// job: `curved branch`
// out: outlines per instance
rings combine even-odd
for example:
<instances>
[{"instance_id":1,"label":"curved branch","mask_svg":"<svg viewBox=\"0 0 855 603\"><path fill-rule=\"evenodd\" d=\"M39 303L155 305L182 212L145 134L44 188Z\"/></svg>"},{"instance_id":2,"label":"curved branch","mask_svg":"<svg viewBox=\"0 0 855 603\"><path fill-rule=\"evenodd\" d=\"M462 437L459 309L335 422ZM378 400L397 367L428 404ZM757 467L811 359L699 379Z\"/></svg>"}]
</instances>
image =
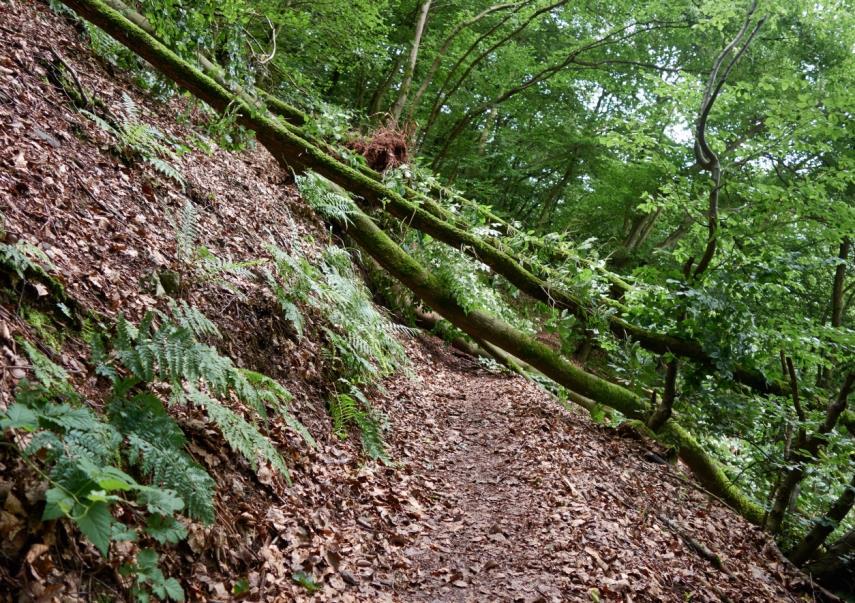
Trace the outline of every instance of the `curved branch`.
<instances>
[{"instance_id":1,"label":"curved branch","mask_svg":"<svg viewBox=\"0 0 855 603\"><path fill-rule=\"evenodd\" d=\"M693 272L693 277L698 278L708 267L717 249L719 191L721 187L722 170L719 158L710 148L706 139L706 127L709 114L731 71L743 55L765 21L765 17L758 20L750 34L745 38L758 3L754 0L739 31L732 41L721 51L714 61L704 93L697 120L694 153L699 166L710 173L713 181L712 189L710 189L707 215L708 227L707 243L702 257ZM719 70L727 57L735 47L741 43L744 38L744 43L727 65L720 78Z\"/></svg>"},{"instance_id":2,"label":"curved branch","mask_svg":"<svg viewBox=\"0 0 855 603\"><path fill-rule=\"evenodd\" d=\"M441 64L443 59L454 41L461 32L491 14L510 8L517 8L524 4L524 2L507 3L497 4L487 8L471 18L461 22L456 26L446 38L437 53L422 83L414 96L411 104L411 108L408 115L411 120L413 112L432 81L435 74Z\"/></svg>"}]
</instances>

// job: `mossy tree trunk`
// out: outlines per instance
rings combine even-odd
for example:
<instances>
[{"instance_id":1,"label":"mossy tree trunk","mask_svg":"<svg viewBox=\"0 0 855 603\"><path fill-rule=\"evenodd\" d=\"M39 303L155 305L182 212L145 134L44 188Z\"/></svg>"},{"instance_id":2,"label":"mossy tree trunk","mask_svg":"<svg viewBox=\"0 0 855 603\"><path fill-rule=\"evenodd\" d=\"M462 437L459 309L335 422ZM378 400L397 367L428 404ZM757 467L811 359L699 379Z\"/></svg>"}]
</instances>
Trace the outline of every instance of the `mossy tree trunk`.
<instances>
[{"instance_id":1,"label":"mossy tree trunk","mask_svg":"<svg viewBox=\"0 0 855 603\"><path fill-rule=\"evenodd\" d=\"M519 288L537 298L551 300L563 295L532 275L508 255L482 243L477 237L453 227L370 178L339 162L299 136L296 130L273 119L180 58L137 25L133 24L101 0L61 0L70 8L102 29L150 63L164 75L222 113L232 104L241 124L255 131L258 139L280 163L298 170L312 169L351 192L377 205L382 203L390 213L456 247L471 246L477 257L507 277L512 274ZM488 342L529 364L568 389L618 410L626 416L644 422L650 410L645 400L629 390L583 371L535 339L482 311L466 311L440 282L402 249L362 211L354 211L347 226L347 233L389 273L450 322L477 340ZM679 447L681 455L703 485L753 522L759 523L763 512L742 494L713 459L706 454L690 434L672 420L663 426L661 433ZM656 336L656 348L664 352L671 349L669 336ZM619 329L638 329L620 321Z\"/></svg>"},{"instance_id":2,"label":"mossy tree trunk","mask_svg":"<svg viewBox=\"0 0 855 603\"><path fill-rule=\"evenodd\" d=\"M232 101L238 101L242 105L239 115L241 124L255 131L262 142L264 138L288 157L288 164L312 169L358 196L364 210L381 207L396 218L487 265L527 295L545 304L570 311L584 322L590 311L580 299L534 274L532 266L518 260L503 250L499 240L474 235L457 223L458 219L429 197L408 188L406 198L384 186L378 173L365 168L354 169L338 161L325 143L313 139L295 125L305 122L305 114L260 90L230 92L225 85L221 69L203 57L199 57L201 66L217 86L194 84L198 72L175 56L173 61L156 52L138 53L177 83L220 111ZM715 363L698 342L682 337L659 333L637 326L613 315L608 317L610 331L619 338L635 340L647 350L659 354L671 353L714 369ZM758 370L735 366L732 370L733 379L761 393L786 395L788 389L780 383L768 380ZM145 18L119 0L102 0L106 5L119 13L145 32L151 34L155 31ZM96 11L95 3L71 0L64 2L82 15ZM139 38L133 31L124 31L119 27L116 38L132 48ZM264 114L265 106L273 113L284 115L287 121L284 125ZM616 287L627 291L631 286L615 276L611 279ZM112 16L102 15L101 19L120 25Z\"/></svg>"}]
</instances>

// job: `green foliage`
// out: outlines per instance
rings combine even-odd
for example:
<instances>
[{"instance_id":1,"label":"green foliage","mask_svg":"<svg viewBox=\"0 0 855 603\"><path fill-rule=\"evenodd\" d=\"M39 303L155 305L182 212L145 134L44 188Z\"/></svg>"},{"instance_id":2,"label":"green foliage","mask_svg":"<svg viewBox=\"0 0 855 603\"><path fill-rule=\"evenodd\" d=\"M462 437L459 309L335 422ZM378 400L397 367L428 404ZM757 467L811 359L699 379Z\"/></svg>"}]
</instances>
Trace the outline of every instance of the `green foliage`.
<instances>
[{"instance_id":1,"label":"green foliage","mask_svg":"<svg viewBox=\"0 0 855 603\"><path fill-rule=\"evenodd\" d=\"M312 575L302 571L292 573L292 578L296 584L301 586L311 595L323 588L316 581Z\"/></svg>"},{"instance_id":2,"label":"green foliage","mask_svg":"<svg viewBox=\"0 0 855 603\"><path fill-rule=\"evenodd\" d=\"M22 453L26 459L34 459L39 452L51 467L48 477L51 487L45 492L46 502L43 519L48 520L64 517L70 518L103 555L107 555L115 522L110 510L113 504L126 504L168 517L183 508L184 503L174 491L143 485L121 469L123 434L77 401L63 401L44 385L22 381L19 385L15 402L0 421L0 428L33 434Z\"/></svg>"},{"instance_id":3,"label":"green foliage","mask_svg":"<svg viewBox=\"0 0 855 603\"><path fill-rule=\"evenodd\" d=\"M325 354L337 385L329 403L335 432L343 437L349 425L354 425L361 431L364 451L373 458L385 458L382 441L382 417L372 408L362 389L371 386L406 364L406 353L396 337L408 331L393 323L377 310L368 291L355 271L349 253L337 247L328 247L323 251L318 267L313 266L298 252L289 253L271 246L277 275L267 274L268 282L276 296L286 318L302 337L304 321L300 306L307 306L319 313L323 320L321 328L328 342Z\"/></svg>"},{"instance_id":4,"label":"green foliage","mask_svg":"<svg viewBox=\"0 0 855 603\"><path fill-rule=\"evenodd\" d=\"M239 297L244 297L239 288L227 280L225 276L244 277L249 276L249 269L261 263L259 260L239 261L220 258L205 246L197 245L199 237L198 211L188 198L183 205L179 216L170 218L175 234L176 242L176 258L181 270L181 287L186 287L184 280L191 279L197 284L212 283L227 290Z\"/></svg>"},{"instance_id":5,"label":"green foliage","mask_svg":"<svg viewBox=\"0 0 855 603\"><path fill-rule=\"evenodd\" d=\"M264 419L267 415L267 406L271 407L301 434L311 446L315 444L310 435L287 410L287 402L292 398L286 389L273 380L259 374L236 367L228 357L220 355L214 347L199 342L197 337L216 334L216 328L200 313L182 304L173 305L173 317L157 311L148 312L138 328L120 316L117 322L113 344L116 357L135 378L142 382L161 381L169 384L173 403L189 402L204 409L210 418L220 429L226 441L254 467L258 468L257 459L261 457L288 478L288 473L284 461L266 437L262 435L257 426L221 404L213 396L224 398L233 395L252 408Z\"/></svg>"},{"instance_id":6,"label":"green foliage","mask_svg":"<svg viewBox=\"0 0 855 603\"><path fill-rule=\"evenodd\" d=\"M184 452L185 440L183 432L168 414L159 400L148 391L129 396L119 394L132 389L138 382L132 379L117 382L113 398L108 407L109 422L126 437L128 462L153 483L175 491L184 502L187 516L209 523L214 519L213 497L214 483L208 473Z\"/></svg>"},{"instance_id":7,"label":"green foliage","mask_svg":"<svg viewBox=\"0 0 855 603\"><path fill-rule=\"evenodd\" d=\"M153 549L142 549L137 554L136 563L123 565L119 570L122 575L133 577L134 583L130 593L138 603L148 603L153 595L161 600L184 601L184 592L177 580L173 578L166 578L158 565L159 556Z\"/></svg>"},{"instance_id":8,"label":"green foliage","mask_svg":"<svg viewBox=\"0 0 855 603\"><path fill-rule=\"evenodd\" d=\"M131 97L123 93L124 118L108 120L94 113L87 111L81 111L106 132L115 137L117 141L117 150L119 155L129 161L141 159L149 164L157 171L184 187L185 182L179 170L173 165L179 158L171 148L172 144L160 130L142 120L138 108Z\"/></svg>"},{"instance_id":9,"label":"green foliage","mask_svg":"<svg viewBox=\"0 0 855 603\"><path fill-rule=\"evenodd\" d=\"M55 271L55 268L47 255L38 247L21 240L13 244L0 243L0 263L5 269L15 272L19 279L25 279L28 273L42 274L46 269Z\"/></svg>"},{"instance_id":10,"label":"green foliage","mask_svg":"<svg viewBox=\"0 0 855 603\"><path fill-rule=\"evenodd\" d=\"M356 426L360 432L363 449L370 458L388 461L382 434L383 430L384 417L371 407L370 403L362 392L346 380L342 379L340 385L346 391L333 394L329 401L329 411L333 421L333 431L339 438L346 439L350 425Z\"/></svg>"},{"instance_id":11,"label":"green foliage","mask_svg":"<svg viewBox=\"0 0 855 603\"><path fill-rule=\"evenodd\" d=\"M218 328L196 309L182 301L170 303L170 313L149 311L138 327L119 316L113 338L107 338L89 322L84 326L83 337L90 345L96 372L113 382L105 417L95 413L75 390L67 373L31 343L23 339L18 342L29 358L36 382L20 381L14 403L0 417L0 430L12 429L24 459L35 468L46 466L48 484L43 520L69 518L101 553L107 556L112 541L147 538L161 545L175 544L188 535L177 514L210 523L214 520L214 479L187 454L184 434L154 391L163 392L157 384L169 384L173 402L190 403L203 409L231 447L257 469L261 460L289 479L288 468L277 450L255 425L214 397L239 399L265 419L270 408L280 416L311 445L316 445L310 434L287 410L291 395L281 384L263 374L235 367L231 360L197 339L219 337ZM165 577L157 565L158 555L151 549L140 550L136 563L123 567L124 574L133 576L132 596L143 602L153 595L161 599L183 600L183 591L176 580ZM128 526L114 519L113 510L117 505L130 510L138 522Z\"/></svg>"},{"instance_id":12,"label":"green foliage","mask_svg":"<svg viewBox=\"0 0 855 603\"><path fill-rule=\"evenodd\" d=\"M349 222L348 216L355 209L352 201L344 192L337 192L331 189L331 184L312 171L305 174L296 176L295 181L301 196L318 214L327 219L344 224Z\"/></svg>"}]
</instances>

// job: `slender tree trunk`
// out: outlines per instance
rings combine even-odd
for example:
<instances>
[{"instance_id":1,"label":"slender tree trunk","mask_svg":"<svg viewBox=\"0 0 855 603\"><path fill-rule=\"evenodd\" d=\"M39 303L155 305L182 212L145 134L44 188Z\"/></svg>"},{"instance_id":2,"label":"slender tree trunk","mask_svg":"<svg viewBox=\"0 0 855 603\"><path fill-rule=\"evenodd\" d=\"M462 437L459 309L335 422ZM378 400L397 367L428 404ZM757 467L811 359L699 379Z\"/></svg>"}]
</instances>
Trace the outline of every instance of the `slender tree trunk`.
<instances>
[{"instance_id":1,"label":"slender tree trunk","mask_svg":"<svg viewBox=\"0 0 855 603\"><path fill-rule=\"evenodd\" d=\"M845 411L851 391L855 382L855 372L850 372L845 379L837 398L828 405L824 422L811 437L806 437L802 426L795 443L793 453L788 464L792 466L786 470L774 499L772 507L766 519L766 529L772 533L778 533L782 527L783 521L796 489L805 476L807 465L816 461L819 450L828 442L824 436L834 428L841 414ZM805 416L798 403L797 394L793 399L802 425Z\"/></svg>"},{"instance_id":2,"label":"slender tree trunk","mask_svg":"<svg viewBox=\"0 0 855 603\"><path fill-rule=\"evenodd\" d=\"M855 564L855 531L855 527L847 532L830 546L826 553L805 567L806 571L825 582L830 581L839 583L846 581L846 576L852 582L852 569Z\"/></svg>"},{"instance_id":3,"label":"slender tree trunk","mask_svg":"<svg viewBox=\"0 0 855 603\"><path fill-rule=\"evenodd\" d=\"M490 29L476 39L462 55L458 59L450 70L435 96L427 122L423 129L419 138L419 146L425 141L428 133L435 122L444 103L448 96L445 90L453 75L473 51L474 52L479 44L501 28L501 26L526 5L531 3L532 0L528 0L517 5L511 13L506 16ZM476 62L480 61L484 53L474 60ZM495 50L495 45L490 49Z\"/></svg>"},{"instance_id":4,"label":"slender tree trunk","mask_svg":"<svg viewBox=\"0 0 855 603\"><path fill-rule=\"evenodd\" d=\"M850 237L845 237L840 244L838 256L839 261L835 269L832 285L831 306L830 320L832 328L837 328L842 327L844 311L844 294L848 260L852 247ZM822 387L828 387L832 377L832 370L823 366L819 366L817 384Z\"/></svg>"},{"instance_id":5,"label":"slender tree trunk","mask_svg":"<svg viewBox=\"0 0 855 603\"><path fill-rule=\"evenodd\" d=\"M657 431L671 418L676 397L676 381L678 373L678 362L675 358L667 363L666 368L665 385L662 400L660 404L655 410L648 420L647 426L653 431Z\"/></svg>"},{"instance_id":6,"label":"slender tree trunk","mask_svg":"<svg viewBox=\"0 0 855 603\"><path fill-rule=\"evenodd\" d=\"M815 521L813 527L797 547L789 555L790 560L797 565L802 565L814 556L817 550L851 510L855 501L855 475L850 482L823 518Z\"/></svg>"},{"instance_id":7,"label":"slender tree trunk","mask_svg":"<svg viewBox=\"0 0 855 603\"><path fill-rule=\"evenodd\" d=\"M616 252L612 260L612 264L616 269L627 265L635 252L643 245L653 228L656 221L661 214L663 208L659 207L655 211L637 215L623 244L620 249Z\"/></svg>"},{"instance_id":8,"label":"slender tree trunk","mask_svg":"<svg viewBox=\"0 0 855 603\"><path fill-rule=\"evenodd\" d=\"M573 145L570 150L570 156L565 169L560 178L549 190L541 205L541 210L537 222L538 228L543 229L551 217L557 202L569 183L574 177L575 169L578 162L578 145Z\"/></svg>"},{"instance_id":9,"label":"slender tree trunk","mask_svg":"<svg viewBox=\"0 0 855 603\"><path fill-rule=\"evenodd\" d=\"M411 120L414 110L418 105L422 97L432 82L433 78L442 62L452 43L463 30L491 14L509 8L514 8L523 3L516 3L503 3L494 5L489 7L473 17L458 24L447 37L439 49L436 56L416 93L413 98L409 115Z\"/></svg>"},{"instance_id":10,"label":"slender tree trunk","mask_svg":"<svg viewBox=\"0 0 855 603\"><path fill-rule=\"evenodd\" d=\"M425 29L432 0L425 0L421 6L418 15L412 45L410 50L409 59L405 70L403 80L399 90L398 96L390 112L392 124L397 125L404 107L406 104L416 67L422 37Z\"/></svg>"},{"instance_id":11,"label":"slender tree trunk","mask_svg":"<svg viewBox=\"0 0 855 603\"><path fill-rule=\"evenodd\" d=\"M391 84L403 61L404 56L404 52L399 52L394 57L390 68L385 77L375 90L369 103L368 110L368 115L371 116L378 114L383 101L391 86Z\"/></svg>"}]
</instances>

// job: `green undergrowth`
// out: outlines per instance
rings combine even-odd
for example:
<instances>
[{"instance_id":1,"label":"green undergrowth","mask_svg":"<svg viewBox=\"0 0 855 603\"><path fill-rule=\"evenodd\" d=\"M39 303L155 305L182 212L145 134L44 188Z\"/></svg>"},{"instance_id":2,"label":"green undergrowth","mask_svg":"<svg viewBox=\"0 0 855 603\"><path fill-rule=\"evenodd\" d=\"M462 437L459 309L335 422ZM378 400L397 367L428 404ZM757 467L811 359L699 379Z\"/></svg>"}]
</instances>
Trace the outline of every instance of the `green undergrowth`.
<instances>
[{"instance_id":1,"label":"green undergrowth","mask_svg":"<svg viewBox=\"0 0 855 603\"><path fill-rule=\"evenodd\" d=\"M341 437L346 437L350 427L355 426L360 432L364 451L372 458L388 460L383 441L386 418L371 405L365 392L377 386L381 380L407 364L407 356L397 337L408 330L391 321L374 307L370 294L355 271L349 253L335 245L325 248L316 264L310 263L299 249L290 253L275 247L269 248L274 260L275 272L267 272L268 282L277 299L284 316L292 325L299 339L303 337L306 320L302 307L317 315L326 344L323 353L332 390L328 401L334 432Z\"/></svg>"},{"instance_id":2,"label":"green undergrowth","mask_svg":"<svg viewBox=\"0 0 855 603\"><path fill-rule=\"evenodd\" d=\"M176 406L197 407L215 425L229 446L257 470L267 466L289 479L287 464L264 432L272 414L280 417L310 445L316 445L309 432L287 411L291 395L279 382L259 373L239 368L205 341L220 337L217 328L201 312L183 302L171 302L169 312L150 310L138 326L120 316L110 331L87 320L80 335L91 347L90 366L110 387L102 403L95 403L77 388L67 372L50 357L60 352L46 342L18 338L17 345L28 358L32 377L18 381L14 403L0 414L0 427L20 453L22 460L48 483L42 520L69 519L102 555L118 554L112 543L126 541L137 542L135 559L121 558L120 574L128 576L131 596L141 601L153 597L183 601L184 593L176 579L166 577L158 566L158 549L186 538L188 519L211 524L215 518L215 479L187 454L185 433L167 409ZM48 324L50 318L38 314L40 323L32 332L58 332L60 324ZM236 412L235 406L244 406L247 412Z\"/></svg>"}]
</instances>

